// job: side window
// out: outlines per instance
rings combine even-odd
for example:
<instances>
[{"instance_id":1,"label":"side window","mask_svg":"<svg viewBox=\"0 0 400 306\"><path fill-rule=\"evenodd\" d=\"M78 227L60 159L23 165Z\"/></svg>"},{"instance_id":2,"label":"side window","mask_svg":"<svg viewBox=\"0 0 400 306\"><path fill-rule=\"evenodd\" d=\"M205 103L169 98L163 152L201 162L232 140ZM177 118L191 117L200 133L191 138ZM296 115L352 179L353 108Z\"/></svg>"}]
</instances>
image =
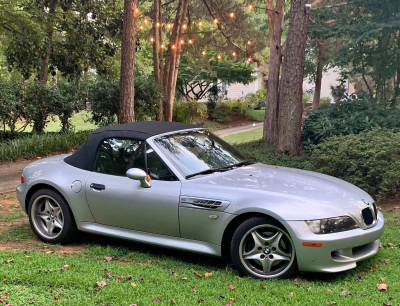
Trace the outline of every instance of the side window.
<instances>
[{"instance_id":1,"label":"side window","mask_svg":"<svg viewBox=\"0 0 400 306\"><path fill-rule=\"evenodd\" d=\"M95 171L101 173L119 176L125 176L128 169L133 168L139 168L145 170L145 166L143 145L142 141L122 138L110 138L103 141L99 146L95 162Z\"/></svg>"},{"instance_id":2,"label":"side window","mask_svg":"<svg viewBox=\"0 0 400 306\"><path fill-rule=\"evenodd\" d=\"M176 181L177 179L175 175L171 172L158 155L152 148L147 145L146 155L147 157L147 166L148 170L147 172L150 176L151 178L156 180L171 181Z\"/></svg>"}]
</instances>

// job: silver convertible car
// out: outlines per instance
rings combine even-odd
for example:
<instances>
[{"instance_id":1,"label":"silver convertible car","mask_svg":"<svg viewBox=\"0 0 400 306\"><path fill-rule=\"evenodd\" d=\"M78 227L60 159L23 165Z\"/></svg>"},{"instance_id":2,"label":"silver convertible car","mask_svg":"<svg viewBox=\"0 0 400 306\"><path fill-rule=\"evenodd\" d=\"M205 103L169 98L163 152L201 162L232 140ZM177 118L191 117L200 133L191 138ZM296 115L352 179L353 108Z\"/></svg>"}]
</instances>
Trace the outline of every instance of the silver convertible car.
<instances>
[{"instance_id":1,"label":"silver convertible car","mask_svg":"<svg viewBox=\"0 0 400 306\"><path fill-rule=\"evenodd\" d=\"M358 262L378 253L384 221L373 200L367 193L344 181L322 174L252 162L231 146L205 129L180 123L152 122L138 122L101 128L93 132L87 142L73 154L54 156L33 162L24 169L17 191L19 202L29 217L32 229L40 239L48 243L64 243L75 238L78 231L100 234L182 250L230 258L241 274L261 278L288 278L298 271L337 272L354 268Z\"/></svg>"}]
</instances>

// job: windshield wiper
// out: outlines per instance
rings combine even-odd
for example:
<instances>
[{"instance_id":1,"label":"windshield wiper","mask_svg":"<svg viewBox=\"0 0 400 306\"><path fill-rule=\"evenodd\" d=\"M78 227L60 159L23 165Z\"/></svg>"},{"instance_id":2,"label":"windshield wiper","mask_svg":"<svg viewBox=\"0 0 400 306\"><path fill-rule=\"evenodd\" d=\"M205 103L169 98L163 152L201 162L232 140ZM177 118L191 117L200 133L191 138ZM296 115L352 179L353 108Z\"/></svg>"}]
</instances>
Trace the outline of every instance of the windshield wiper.
<instances>
[{"instance_id":1,"label":"windshield wiper","mask_svg":"<svg viewBox=\"0 0 400 306\"><path fill-rule=\"evenodd\" d=\"M235 164L219 168L211 169L209 169L192 174L186 176L186 179L199 175L207 174L211 174L216 172L227 171L233 169L231 168L242 167L240 166L255 164L252 162L247 160Z\"/></svg>"}]
</instances>

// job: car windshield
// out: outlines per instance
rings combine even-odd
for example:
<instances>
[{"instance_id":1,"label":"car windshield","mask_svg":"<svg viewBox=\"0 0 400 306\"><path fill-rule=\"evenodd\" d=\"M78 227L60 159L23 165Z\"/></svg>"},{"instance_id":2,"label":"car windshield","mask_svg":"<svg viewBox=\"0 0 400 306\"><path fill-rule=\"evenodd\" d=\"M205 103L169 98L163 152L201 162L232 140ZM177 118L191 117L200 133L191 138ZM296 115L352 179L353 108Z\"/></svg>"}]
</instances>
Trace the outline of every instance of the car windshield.
<instances>
[{"instance_id":1,"label":"car windshield","mask_svg":"<svg viewBox=\"0 0 400 306\"><path fill-rule=\"evenodd\" d=\"M219 170L228 170L229 167L242 165L248 162L246 158L239 152L231 146L216 136L205 130L190 131L172 134L159 137L154 139L155 143L187 179L198 174L203 174L215 172Z\"/></svg>"}]
</instances>

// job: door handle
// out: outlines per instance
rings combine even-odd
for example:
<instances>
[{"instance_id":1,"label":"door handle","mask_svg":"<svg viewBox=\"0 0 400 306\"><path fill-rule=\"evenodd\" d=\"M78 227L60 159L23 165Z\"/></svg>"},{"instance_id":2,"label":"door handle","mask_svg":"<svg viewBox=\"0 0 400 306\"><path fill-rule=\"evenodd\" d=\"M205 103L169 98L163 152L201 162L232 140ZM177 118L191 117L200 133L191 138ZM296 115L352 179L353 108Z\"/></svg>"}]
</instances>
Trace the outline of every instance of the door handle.
<instances>
[{"instance_id":1,"label":"door handle","mask_svg":"<svg viewBox=\"0 0 400 306\"><path fill-rule=\"evenodd\" d=\"M104 190L105 190L105 185L94 183L93 182L90 186L90 188L92 188L96 190L101 190L99 191Z\"/></svg>"}]
</instances>

